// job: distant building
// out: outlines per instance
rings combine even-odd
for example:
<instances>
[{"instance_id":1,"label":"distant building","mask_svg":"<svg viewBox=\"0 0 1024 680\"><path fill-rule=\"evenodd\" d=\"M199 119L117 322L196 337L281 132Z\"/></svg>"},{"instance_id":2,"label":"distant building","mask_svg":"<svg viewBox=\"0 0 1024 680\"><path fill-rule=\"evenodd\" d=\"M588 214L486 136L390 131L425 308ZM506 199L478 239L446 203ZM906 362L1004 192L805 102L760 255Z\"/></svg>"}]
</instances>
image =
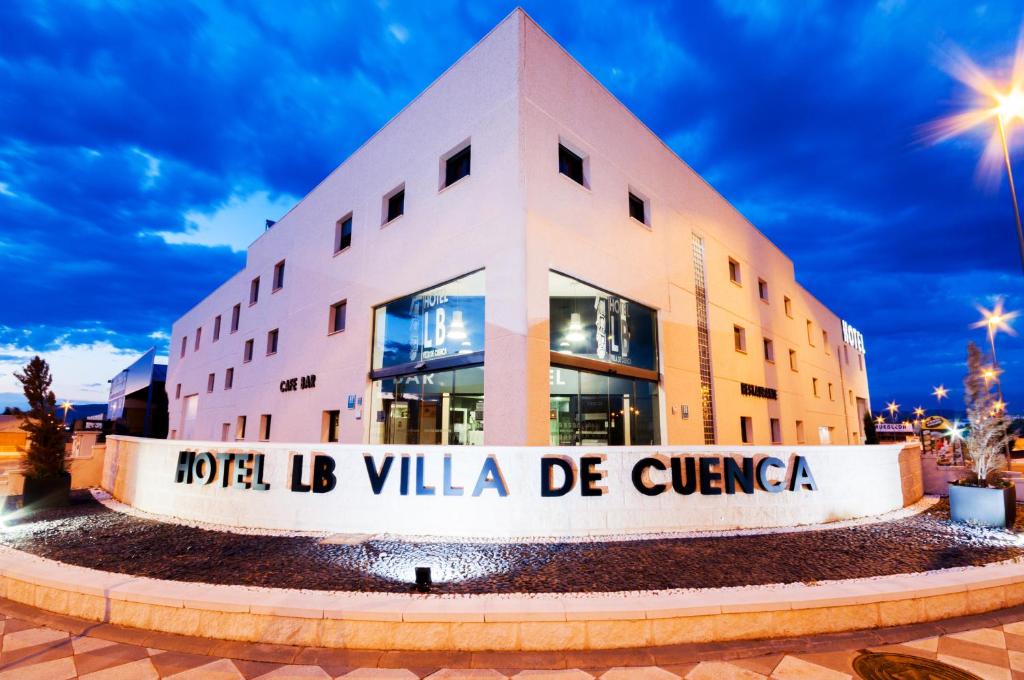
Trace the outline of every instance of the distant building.
<instances>
[{"instance_id":1,"label":"distant building","mask_svg":"<svg viewBox=\"0 0 1024 680\"><path fill-rule=\"evenodd\" d=\"M112 422L112 429L115 433L157 438L165 438L168 430L168 402L165 386L167 367L165 363L159 363L154 349L150 349L135 362L112 378L107 408L107 419Z\"/></svg>"}]
</instances>

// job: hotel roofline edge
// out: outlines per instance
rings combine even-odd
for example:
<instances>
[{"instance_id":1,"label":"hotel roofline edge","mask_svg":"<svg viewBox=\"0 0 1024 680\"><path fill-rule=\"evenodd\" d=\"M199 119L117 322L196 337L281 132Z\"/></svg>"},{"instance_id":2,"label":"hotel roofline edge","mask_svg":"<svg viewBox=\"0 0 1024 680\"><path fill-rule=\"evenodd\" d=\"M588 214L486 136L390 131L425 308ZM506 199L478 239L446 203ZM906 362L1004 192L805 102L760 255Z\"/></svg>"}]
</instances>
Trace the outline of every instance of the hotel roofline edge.
<instances>
[{"instance_id":1,"label":"hotel roofline edge","mask_svg":"<svg viewBox=\"0 0 1024 680\"><path fill-rule=\"evenodd\" d=\"M410 443L540 445L561 438L587 444L580 432L597 420L592 403L604 403L607 437L670 445L703 444L701 394L705 382L714 395L714 439L719 444L768 443L860 443L860 412L870 406L864 355L844 348L840 319L795 280L793 263L519 9L514 11L248 247L245 267L173 323L168 380L171 437L235 440L244 420L244 440L262 439L264 416L271 441L377 442L381 436L415 437ZM701 379L693 235L702 239L710 365ZM552 366L583 372L578 393L556 396ZM774 343L774 362L762 355L764 338ZM250 305L250 289L258 276L258 298ZM790 348L799 354L793 371L788 364ZM740 384L767 388L741 394ZM230 330L236 305L240 328Z\"/></svg>"}]
</instances>

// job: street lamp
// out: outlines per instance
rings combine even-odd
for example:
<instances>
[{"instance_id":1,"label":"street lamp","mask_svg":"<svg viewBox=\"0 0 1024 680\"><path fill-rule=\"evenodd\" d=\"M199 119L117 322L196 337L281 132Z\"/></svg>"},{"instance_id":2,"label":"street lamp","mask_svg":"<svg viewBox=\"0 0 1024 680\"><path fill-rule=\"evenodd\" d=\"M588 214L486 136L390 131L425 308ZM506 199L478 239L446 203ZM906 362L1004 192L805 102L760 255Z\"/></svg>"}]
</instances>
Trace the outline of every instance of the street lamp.
<instances>
[{"instance_id":1,"label":"street lamp","mask_svg":"<svg viewBox=\"0 0 1024 680\"><path fill-rule=\"evenodd\" d=\"M887 403L886 408L889 412L890 418L894 418L896 413L898 413L899 409L899 405L894 400Z\"/></svg>"},{"instance_id":2,"label":"street lamp","mask_svg":"<svg viewBox=\"0 0 1024 680\"><path fill-rule=\"evenodd\" d=\"M64 412L62 424L66 427L66 420L67 414L69 410L73 410L73 406L71 402L67 400L60 405Z\"/></svg>"},{"instance_id":3,"label":"street lamp","mask_svg":"<svg viewBox=\"0 0 1024 680\"><path fill-rule=\"evenodd\" d=\"M948 389L942 385L933 388L932 395L936 397L937 402L941 402L942 399L947 397L948 393Z\"/></svg>"}]
</instances>

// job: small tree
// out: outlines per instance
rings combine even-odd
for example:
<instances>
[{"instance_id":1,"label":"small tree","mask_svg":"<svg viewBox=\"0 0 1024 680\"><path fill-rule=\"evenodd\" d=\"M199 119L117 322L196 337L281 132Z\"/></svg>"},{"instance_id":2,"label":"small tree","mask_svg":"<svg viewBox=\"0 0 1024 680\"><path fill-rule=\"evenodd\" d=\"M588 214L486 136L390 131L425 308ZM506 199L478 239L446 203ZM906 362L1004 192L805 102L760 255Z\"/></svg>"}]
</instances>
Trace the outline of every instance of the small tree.
<instances>
[{"instance_id":1,"label":"small tree","mask_svg":"<svg viewBox=\"0 0 1024 680\"><path fill-rule=\"evenodd\" d=\"M993 387L983 374L984 357L979 347L972 342L968 344L967 368L968 372L964 379L966 407L970 433L966 440L968 454L971 460L971 466L977 478L978 485L987 487L989 475L1006 466L1005 452L1009 439L1007 432L1008 423L1004 413L997 408L997 401L993 391Z\"/></svg>"},{"instance_id":2,"label":"small tree","mask_svg":"<svg viewBox=\"0 0 1024 680\"><path fill-rule=\"evenodd\" d=\"M30 407L24 422L20 427L28 433L30 441L29 447L23 462L22 470L26 478L39 479L58 476L66 470L65 436L56 416L56 398L51 388L52 378L47 362L36 355L26 366L23 373L15 373L15 377L22 383L25 397Z\"/></svg>"},{"instance_id":3,"label":"small tree","mask_svg":"<svg viewBox=\"0 0 1024 680\"><path fill-rule=\"evenodd\" d=\"M865 444L870 445L875 445L879 444L879 441L875 426L874 420L870 412L866 412L864 416L864 424Z\"/></svg>"}]
</instances>

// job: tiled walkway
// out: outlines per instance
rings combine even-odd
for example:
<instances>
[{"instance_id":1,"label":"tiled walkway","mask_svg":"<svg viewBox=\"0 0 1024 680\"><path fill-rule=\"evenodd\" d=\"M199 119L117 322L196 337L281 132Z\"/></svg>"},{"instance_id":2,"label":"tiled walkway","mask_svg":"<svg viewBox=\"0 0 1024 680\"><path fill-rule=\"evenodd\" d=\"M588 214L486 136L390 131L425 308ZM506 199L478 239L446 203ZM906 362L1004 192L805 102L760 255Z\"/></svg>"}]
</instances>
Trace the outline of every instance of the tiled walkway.
<instances>
[{"instance_id":1,"label":"tiled walkway","mask_svg":"<svg viewBox=\"0 0 1024 680\"><path fill-rule=\"evenodd\" d=\"M0 599L0 678L55 680L71 678L140 680L154 678L230 680L243 678L458 679L647 680L689 679L694 680L763 679L796 680L857 678L852 662L863 651L888 651L941 661L988 680L1024 680L1024 606L995 613L898 628L806 638L735 643L696 644L634 650L545 653L416 653L332 650L222 642L134 630L58 616Z\"/></svg>"}]
</instances>

